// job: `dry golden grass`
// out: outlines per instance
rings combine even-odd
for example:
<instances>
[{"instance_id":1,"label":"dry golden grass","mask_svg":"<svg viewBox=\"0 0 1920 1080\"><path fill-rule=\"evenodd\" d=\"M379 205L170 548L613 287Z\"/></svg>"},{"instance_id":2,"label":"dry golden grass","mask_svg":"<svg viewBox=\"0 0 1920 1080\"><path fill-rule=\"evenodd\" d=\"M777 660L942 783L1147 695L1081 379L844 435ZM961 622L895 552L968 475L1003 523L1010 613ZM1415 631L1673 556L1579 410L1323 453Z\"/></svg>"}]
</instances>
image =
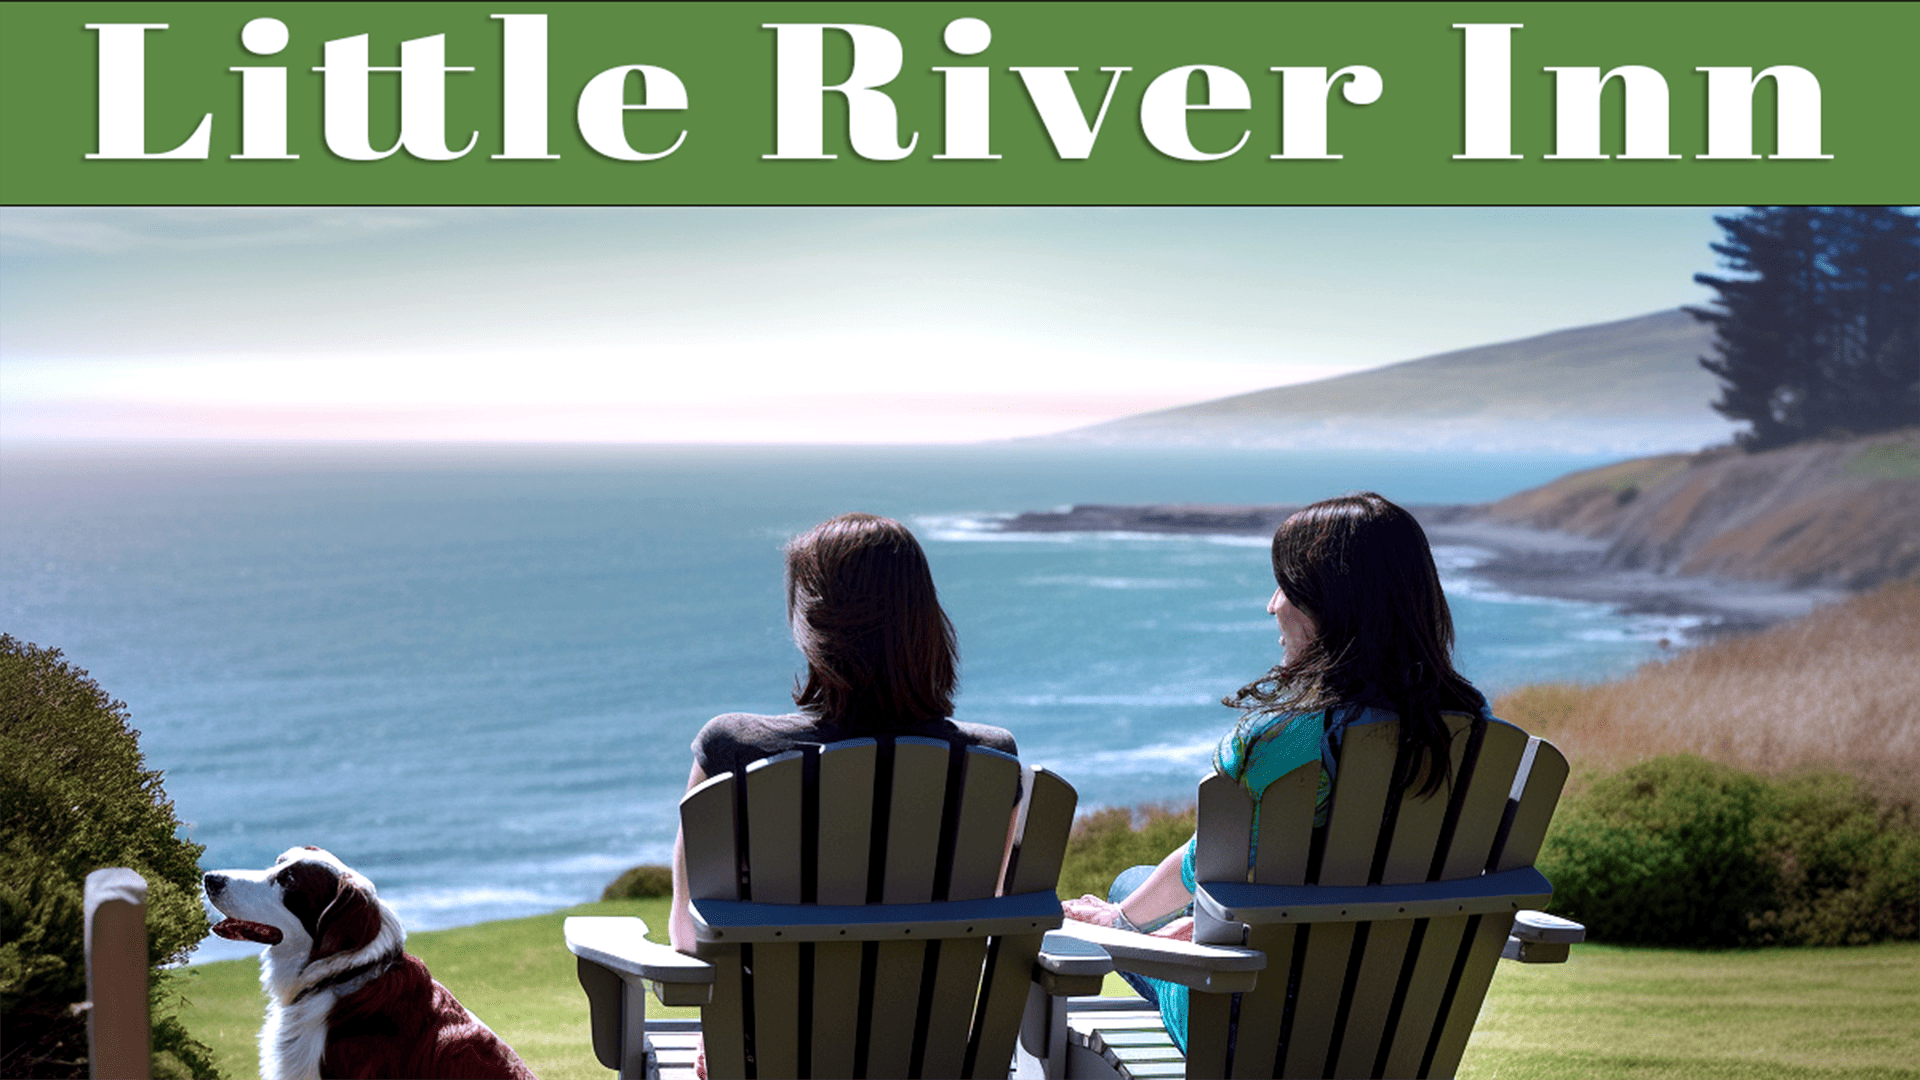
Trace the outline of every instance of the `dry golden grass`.
<instances>
[{"instance_id":1,"label":"dry golden grass","mask_svg":"<svg viewBox=\"0 0 1920 1080\"><path fill-rule=\"evenodd\" d=\"M1667 754L1686 753L1768 775L1831 767L1859 776L1885 797L1920 804L1920 585L1907 581L1886 586L1753 635L1699 646L1666 661L1651 663L1624 680L1593 686L1550 684L1524 687L1498 699L1495 713L1558 745L1573 765L1575 780Z\"/></svg>"}]
</instances>

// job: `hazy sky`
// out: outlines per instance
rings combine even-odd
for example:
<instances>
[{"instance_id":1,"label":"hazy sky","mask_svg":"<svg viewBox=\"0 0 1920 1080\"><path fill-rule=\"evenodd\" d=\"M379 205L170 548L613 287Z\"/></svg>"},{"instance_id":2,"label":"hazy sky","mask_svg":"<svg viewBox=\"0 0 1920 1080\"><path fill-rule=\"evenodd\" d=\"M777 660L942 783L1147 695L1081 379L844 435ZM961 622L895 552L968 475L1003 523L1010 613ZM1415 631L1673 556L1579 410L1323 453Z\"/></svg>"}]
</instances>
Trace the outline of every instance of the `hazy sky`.
<instances>
[{"instance_id":1,"label":"hazy sky","mask_svg":"<svg viewBox=\"0 0 1920 1080\"><path fill-rule=\"evenodd\" d=\"M1690 276L1714 266L1711 208L487 208L0 209L0 438L298 438L670 441L962 441L1058 431L1129 414L1710 300Z\"/></svg>"}]
</instances>

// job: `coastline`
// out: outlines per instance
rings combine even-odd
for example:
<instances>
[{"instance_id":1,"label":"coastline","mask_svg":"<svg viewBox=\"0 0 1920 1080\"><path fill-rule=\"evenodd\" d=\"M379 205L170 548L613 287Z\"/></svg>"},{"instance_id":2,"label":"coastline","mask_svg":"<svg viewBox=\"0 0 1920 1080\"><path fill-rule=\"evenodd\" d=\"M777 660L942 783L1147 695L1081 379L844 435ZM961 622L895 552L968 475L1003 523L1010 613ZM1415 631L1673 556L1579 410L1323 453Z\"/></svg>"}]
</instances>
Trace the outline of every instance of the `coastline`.
<instances>
[{"instance_id":1,"label":"coastline","mask_svg":"<svg viewBox=\"0 0 1920 1080\"><path fill-rule=\"evenodd\" d=\"M1560 531L1504 524L1488 520L1484 504L1408 505L1435 545L1466 547L1486 554L1468 572L1512 594L1604 604L1626 614L1702 617L1707 622L1697 631L1703 638L1750 632L1796 617L1849 595L1847 590L1618 569L1604 565L1609 543ZM1010 533L1104 532L1250 536L1269 535L1297 506L1237 506L1213 504L1082 505L1059 511L1028 511L994 523L994 531Z\"/></svg>"}]
</instances>

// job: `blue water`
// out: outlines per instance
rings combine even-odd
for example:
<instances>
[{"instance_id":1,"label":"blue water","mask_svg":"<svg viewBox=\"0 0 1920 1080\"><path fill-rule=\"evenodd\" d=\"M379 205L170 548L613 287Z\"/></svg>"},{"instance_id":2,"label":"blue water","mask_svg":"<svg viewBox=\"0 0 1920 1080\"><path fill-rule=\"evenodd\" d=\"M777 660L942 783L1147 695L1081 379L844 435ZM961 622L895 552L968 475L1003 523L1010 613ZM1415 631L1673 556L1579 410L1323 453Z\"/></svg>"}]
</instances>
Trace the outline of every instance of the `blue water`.
<instances>
[{"instance_id":1,"label":"blue water","mask_svg":"<svg viewBox=\"0 0 1920 1080\"><path fill-rule=\"evenodd\" d=\"M1273 451L1121 451L1080 448L348 448L59 450L11 446L0 457L0 630L59 649L124 701L207 867L263 866L290 844L318 843L366 872L414 930L523 915L590 899L625 866L668 860L694 730L718 711L786 711L799 657L785 635L780 549L786 538L837 512L860 509L904 519L922 537L963 648L961 717L1011 728L1028 760L1052 766L1076 784L1084 805L1186 800L1231 712L1217 702L1277 659L1265 541L1251 538L1078 534L1015 537L982 528L995 516L1080 502L1298 503L1366 487L1406 503L1483 502L1599 462L1593 457ZM1492 695L1528 681L1607 678L1633 668L1685 627L1582 604L1502 596L1473 580L1474 551L1439 549L1459 629L1459 666ZM254 951L218 941L202 957Z\"/></svg>"}]
</instances>

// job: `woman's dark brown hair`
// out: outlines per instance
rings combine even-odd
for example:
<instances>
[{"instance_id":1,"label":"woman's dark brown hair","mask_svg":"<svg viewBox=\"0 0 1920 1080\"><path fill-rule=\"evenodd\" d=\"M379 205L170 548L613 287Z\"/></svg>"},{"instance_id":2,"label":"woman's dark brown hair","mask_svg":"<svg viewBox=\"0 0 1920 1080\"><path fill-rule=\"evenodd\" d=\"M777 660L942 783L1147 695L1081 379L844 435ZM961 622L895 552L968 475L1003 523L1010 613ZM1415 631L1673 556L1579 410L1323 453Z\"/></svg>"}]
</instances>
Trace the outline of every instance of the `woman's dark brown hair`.
<instances>
[{"instance_id":1,"label":"woman's dark brown hair","mask_svg":"<svg viewBox=\"0 0 1920 1080\"><path fill-rule=\"evenodd\" d=\"M1289 601L1313 620L1317 633L1259 680L1243 688L1224 702L1258 716L1373 705L1393 710L1401 717L1402 785L1424 777L1420 792L1429 795L1450 778L1449 733L1441 711L1481 712L1485 699L1452 667L1453 622L1425 533L1408 512L1377 494L1364 492L1314 503L1288 518L1276 531L1271 547L1275 580ZM1330 711L1329 724L1340 722Z\"/></svg>"},{"instance_id":2,"label":"woman's dark brown hair","mask_svg":"<svg viewBox=\"0 0 1920 1080\"><path fill-rule=\"evenodd\" d=\"M952 624L940 605L925 554L911 533L897 521L857 512L830 519L787 545L787 605L794 638L809 664L804 683L797 679L794 700L803 711L861 732L881 732L918 722L951 716L957 683L957 642Z\"/></svg>"}]
</instances>

